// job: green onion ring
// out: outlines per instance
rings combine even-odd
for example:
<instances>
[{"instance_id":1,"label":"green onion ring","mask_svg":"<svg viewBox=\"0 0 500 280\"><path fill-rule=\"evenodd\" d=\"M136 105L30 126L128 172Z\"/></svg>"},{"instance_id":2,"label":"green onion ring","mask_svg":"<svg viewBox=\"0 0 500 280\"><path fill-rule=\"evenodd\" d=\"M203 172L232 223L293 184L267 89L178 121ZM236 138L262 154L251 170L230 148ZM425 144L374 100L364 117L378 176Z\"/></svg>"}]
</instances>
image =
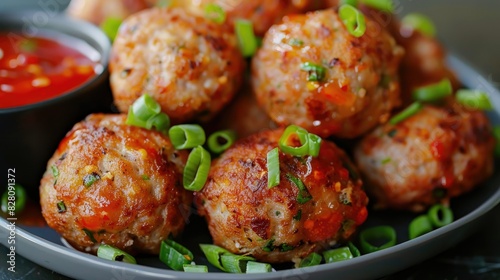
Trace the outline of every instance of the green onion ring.
<instances>
[{"instance_id":1,"label":"green onion ring","mask_svg":"<svg viewBox=\"0 0 500 280\"><path fill-rule=\"evenodd\" d=\"M414 115L420 111L423 107L422 103L418 102L414 102L409 106L405 109L394 116L389 120L389 124L395 125Z\"/></svg>"},{"instance_id":2,"label":"green onion ring","mask_svg":"<svg viewBox=\"0 0 500 280\"><path fill-rule=\"evenodd\" d=\"M136 100L133 104L132 106L133 114L136 118L145 122L150 118L153 117L161 112L161 108L159 104L149 95L148 94L144 94Z\"/></svg>"},{"instance_id":3,"label":"green onion ring","mask_svg":"<svg viewBox=\"0 0 500 280\"><path fill-rule=\"evenodd\" d=\"M235 142L236 138L236 132L235 132L231 130L221 130L223 131L218 131L211 134L208 138L207 145L208 143L208 148L214 153L219 154L228 149ZM219 139L222 139L226 142L223 144L219 144Z\"/></svg>"},{"instance_id":4,"label":"green onion ring","mask_svg":"<svg viewBox=\"0 0 500 280\"><path fill-rule=\"evenodd\" d=\"M222 7L218 5L213 3L208 3L204 8L204 13L206 18L211 20L216 23L221 24L225 22L226 18L226 13Z\"/></svg>"},{"instance_id":5,"label":"green onion ring","mask_svg":"<svg viewBox=\"0 0 500 280\"><path fill-rule=\"evenodd\" d=\"M308 202L308 201L312 199L312 197L307 188L304 184L300 178L294 176L289 173L287 175L286 173L286 178L296 186L299 190L299 192L296 199L299 204L304 204Z\"/></svg>"},{"instance_id":6,"label":"green onion ring","mask_svg":"<svg viewBox=\"0 0 500 280\"><path fill-rule=\"evenodd\" d=\"M445 206L441 204L436 204L429 209L427 215L429 219L432 224L433 225L438 228L449 224L453 222L454 218L453 212L450 208ZM442 216L442 218L439 217Z\"/></svg>"},{"instance_id":7,"label":"green onion ring","mask_svg":"<svg viewBox=\"0 0 500 280\"><path fill-rule=\"evenodd\" d=\"M356 37L360 37L365 34L366 29L366 25L365 18L362 12L350 5L344 3L339 9L338 13L340 17L350 34Z\"/></svg>"},{"instance_id":8,"label":"green onion ring","mask_svg":"<svg viewBox=\"0 0 500 280\"><path fill-rule=\"evenodd\" d=\"M279 140L279 144L280 150L284 153L289 154L295 156L304 156L308 155L309 151L309 145L308 140L309 142L308 132L304 129L298 126L294 125L289 125L285 130ZM297 147L290 146L288 143L289 138L294 134L298 136L301 146Z\"/></svg>"},{"instance_id":9,"label":"green onion ring","mask_svg":"<svg viewBox=\"0 0 500 280\"><path fill-rule=\"evenodd\" d=\"M396 232L394 228L390 226L377 226L373 227L363 230L359 235L360 245L363 253L369 253L377 251L391 247L396 244ZM371 243L378 240L382 240L386 242L378 246Z\"/></svg>"},{"instance_id":10,"label":"green onion ring","mask_svg":"<svg viewBox=\"0 0 500 280\"><path fill-rule=\"evenodd\" d=\"M146 127L150 127L148 129L152 128L153 127L158 131L159 131L164 134L168 134L168 130L170 125L170 120L168 116L164 113L160 113L156 115L147 120L146 125Z\"/></svg>"},{"instance_id":11,"label":"green onion ring","mask_svg":"<svg viewBox=\"0 0 500 280\"><path fill-rule=\"evenodd\" d=\"M416 30L423 34L423 35L431 37L434 37L436 33L436 29L435 26L430 18L422 14L418 13L410 13L402 18L401 23L402 27L407 29Z\"/></svg>"},{"instance_id":12,"label":"green onion ring","mask_svg":"<svg viewBox=\"0 0 500 280\"><path fill-rule=\"evenodd\" d=\"M412 96L415 101L430 102L434 102L443 99L448 96L451 96L453 90L451 83L449 79L444 79L439 82L429 85L415 89L412 93Z\"/></svg>"},{"instance_id":13,"label":"green onion ring","mask_svg":"<svg viewBox=\"0 0 500 280\"><path fill-rule=\"evenodd\" d=\"M245 273L246 271L247 262L250 261L255 261L255 258L249 256L243 255L237 255L230 253L224 253L220 258L221 263L225 270L225 272L234 273Z\"/></svg>"},{"instance_id":14,"label":"green onion ring","mask_svg":"<svg viewBox=\"0 0 500 280\"><path fill-rule=\"evenodd\" d=\"M280 167L279 156L279 152L278 148L273 149L267 153L267 163L266 163L268 174L268 188L271 188L276 186L279 185L280 181Z\"/></svg>"},{"instance_id":15,"label":"green onion ring","mask_svg":"<svg viewBox=\"0 0 500 280\"><path fill-rule=\"evenodd\" d=\"M136 264L136 261L134 257L127 253L119 249L109 245L104 244L100 244L97 251L97 256L104 259L116 261L120 261L133 264Z\"/></svg>"},{"instance_id":16,"label":"green onion ring","mask_svg":"<svg viewBox=\"0 0 500 280\"><path fill-rule=\"evenodd\" d=\"M457 102L468 108L476 110L486 110L488 111L493 109L493 107L487 93L477 90L473 90L461 89L456 92L456 98Z\"/></svg>"},{"instance_id":17,"label":"green onion ring","mask_svg":"<svg viewBox=\"0 0 500 280\"><path fill-rule=\"evenodd\" d=\"M420 215L412 220L409 225L409 239L413 239L429 232L433 230L432 224L430 220L427 215Z\"/></svg>"},{"instance_id":18,"label":"green onion ring","mask_svg":"<svg viewBox=\"0 0 500 280\"><path fill-rule=\"evenodd\" d=\"M186 248L180 244L172 240L168 239L161 242L160 252L159 256L160 260L173 270L182 271L184 264L189 264L193 261L194 257L191 251Z\"/></svg>"},{"instance_id":19,"label":"green onion ring","mask_svg":"<svg viewBox=\"0 0 500 280\"><path fill-rule=\"evenodd\" d=\"M205 133L203 129L200 125L192 124L184 124L182 125L178 125L172 126L169 130L168 134L172 143L176 149L188 149L196 147L204 144L206 139Z\"/></svg>"},{"instance_id":20,"label":"green onion ring","mask_svg":"<svg viewBox=\"0 0 500 280\"><path fill-rule=\"evenodd\" d=\"M223 271L226 271L224 267L222 266L221 261L221 257L223 254L230 253L230 252L223 248L215 245L209 244L199 244L200 247L209 262L217 268Z\"/></svg>"},{"instance_id":21,"label":"green onion ring","mask_svg":"<svg viewBox=\"0 0 500 280\"><path fill-rule=\"evenodd\" d=\"M303 259L301 261L299 264L299 267L308 267L318 265L320 264L322 260L322 256L320 254L313 252Z\"/></svg>"},{"instance_id":22,"label":"green onion ring","mask_svg":"<svg viewBox=\"0 0 500 280\"><path fill-rule=\"evenodd\" d=\"M493 127L493 131L492 132L496 142L495 147L495 156L500 157L500 125L499 127L498 125Z\"/></svg>"},{"instance_id":23,"label":"green onion ring","mask_svg":"<svg viewBox=\"0 0 500 280\"><path fill-rule=\"evenodd\" d=\"M267 263L263 263L252 261L248 261L246 267L246 272L247 274L254 273L265 273L270 272L272 271L272 267L271 265Z\"/></svg>"},{"instance_id":24,"label":"green onion ring","mask_svg":"<svg viewBox=\"0 0 500 280\"><path fill-rule=\"evenodd\" d=\"M326 263L330 263L354 258L353 257L353 256L349 248L350 247L342 247L338 248L329 250L323 252L323 256L325 260Z\"/></svg>"},{"instance_id":25,"label":"green onion ring","mask_svg":"<svg viewBox=\"0 0 500 280\"><path fill-rule=\"evenodd\" d=\"M185 189L192 191L200 191L204 186L207 179L210 168L211 162L211 157L209 152L205 150L202 146L197 146L190 152L183 174L183 184Z\"/></svg>"},{"instance_id":26,"label":"green onion ring","mask_svg":"<svg viewBox=\"0 0 500 280\"><path fill-rule=\"evenodd\" d=\"M258 47L258 41L254 33L253 26L252 22L248 20L242 19L235 19L235 31L238 41L239 47L241 52L244 57L251 57L256 51Z\"/></svg>"},{"instance_id":27,"label":"green onion ring","mask_svg":"<svg viewBox=\"0 0 500 280\"><path fill-rule=\"evenodd\" d=\"M320 149L322 140L321 137L311 133L308 133L309 155L310 155L313 157L317 157L319 154Z\"/></svg>"},{"instance_id":28,"label":"green onion ring","mask_svg":"<svg viewBox=\"0 0 500 280\"><path fill-rule=\"evenodd\" d=\"M308 72L308 76L307 81L321 81L325 78L326 68L321 65L311 62L305 62L300 65L301 70L304 71Z\"/></svg>"}]
</instances>

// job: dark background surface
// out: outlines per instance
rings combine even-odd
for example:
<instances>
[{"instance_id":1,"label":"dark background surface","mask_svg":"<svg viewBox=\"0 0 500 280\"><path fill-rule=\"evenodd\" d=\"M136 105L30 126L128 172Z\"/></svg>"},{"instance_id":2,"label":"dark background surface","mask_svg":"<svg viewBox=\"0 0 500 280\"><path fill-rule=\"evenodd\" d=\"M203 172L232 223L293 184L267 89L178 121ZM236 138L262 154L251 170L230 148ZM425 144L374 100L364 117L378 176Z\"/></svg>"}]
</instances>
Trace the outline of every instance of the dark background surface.
<instances>
[{"instance_id":1,"label":"dark background surface","mask_svg":"<svg viewBox=\"0 0 500 280\"><path fill-rule=\"evenodd\" d=\"M450 52L458 56L477 69L496 87L500 89L500 35L498 31L500 26L500 0L481 0L477 1L463 0L411 0L401 1L395 0L400 6L401 15L416 11L424 13L433 19L438 29L438 37ZM383 278L384 280L401 279L447 279L451 280L474 279L500 279L500 204L489 213L488 223L483 228L477 229L477 233L456 246L433 258L395 274ZM8 250L0 244L0 279L70 279L35 264L20 256L16 256L16 274L9 272L4 260ZM47 9L51 12L54 7L64 7L68 0L0 0L0 11L7 10L18 10L30 8Z\"/></svg>"}]
</instances>

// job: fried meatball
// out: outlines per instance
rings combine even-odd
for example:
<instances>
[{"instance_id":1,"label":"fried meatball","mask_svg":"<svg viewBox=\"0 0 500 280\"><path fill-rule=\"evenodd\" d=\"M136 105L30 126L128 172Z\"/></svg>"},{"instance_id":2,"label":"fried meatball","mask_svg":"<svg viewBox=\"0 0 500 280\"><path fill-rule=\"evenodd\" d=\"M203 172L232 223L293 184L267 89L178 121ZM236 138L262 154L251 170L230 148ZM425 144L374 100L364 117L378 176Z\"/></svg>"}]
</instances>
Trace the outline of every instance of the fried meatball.
<instances>
[{"instance_id":1,"label":"fried meatball","mask_svg":"<svg viewBox=\"0 0 500 280\"><path fill-rule=\"evenodd\" d=\"M193 16L178 8L152 8L133 15L124 21L113 44L110 66L111 75L110 80L115 102L121 112L127 112L130 105L144 93L148 93L160 103L163 112L169 115L174 124L192 120L207 121L219 111L230 101L241 83L245 64L237 46L236 38L229 26L214 23L203 17Z\"/></svg>"},{"instance_id":2,"label":"fried meatball","mask_svg":"<svg viewBox=\"0 0 500 280\"><path fill-rule=\"evenodd\" d=\"M355 149L355 160L365 180L367 190L375 199L377 207L382 208L404 209L419 212L436 203L448 203L449 198L458 196L472 189L491 175L493 171L493 151L495 143L489 122L485 114L479 111L469 111L457 105L450 105L444 108L440 107L426 106L417 114L394 126L389 124L379 127L364 138Z\"/></svg>"},{"instance_id":3,"label":"fried meatball","mask_svg":"<svg viewBox=\"0 0 500 280\"><path fill-rule=\"evenodd\" d=\"M234 19L242 18L250 20L253 24L254 31L257 36L263 36L268 29L274 24L280 22L283 16L294 13L301 13L314 8L314 0L255 0L251 1L245 0L176 0L174 2L194 13L200 15L204 15L204 11L207 4L215 4L221 7L226 12L227 20L230 24L234 24Z\"/></svg>"},{"instance_id":4,"label":"fried meatball","mask_svg":"<svg viewBox=\"0 0 500 280\"><path fill-rule=\"evenodd\" d=\"M49 226L53 228L73 246L82 251L95 252L99 244L103 243L117 247L128 252L158 253L161 241L172 235L176 236L183 230L193 195L182 187L182 172L187 156L184 151L176 151L167 137L158 132L125 125L126 115L115 115L93 114L74 126L62 141L47 165L47 169L41 181L40 194L42 213Z\"/></svg>"},{"instance_id":5,"label":"fried meatball","mask_svg":"<svg viewBox=\"0 0 500 280\"><path fill-rule=\"evenodd\" d=\"M385 30L373 37L369 32L358 38L349 33L335 10L329 9L300 15L284 17L282 24L274 25L265 36L262 47L252 61L252 81L258 102L262 105L273 120L282 125L295 124L322 136L336 136L344 138L352 138L361 135L387 119L392 108L399 104L399 86L397 70L403 51ZM307 69L307 62L321 68L318 71ZM313 74L317 74L319 81L308 81ZM366 17L367 27L376 23ZM324 78L320 75L324 69Z\"/></svg>"},{"instance_id":6,"label":"fried meatball","mask_svg":"<svg viewBox=\"0 0 500 280\"><path fill-rule=\"evenodd\" d=\"M333 244L347 240L365 220L367 216L366 206L368 199L361 187L362 183L346 154L331 142L323 141L319 156L315 158L309 157L302 158L280 153L280 184L272 188L268 188L267 153L278 146L278 141L284 130L279 129L260 132L237 142L212 164L207 183L201 192L195 193L195 199L200 214L206 217L214 243L225 248L234 253L250 255L261 261L276 263L289 261L307 256L311 252L323 250ZM299 192L301 187L308 191Z\"/></svg>"},{"instance_id":7,"label":"fried meatball","mask_svg":"<svg viewBox=\"0 0 500 280\"><path fill-rule=\"evenodd\" d=\"M68 7L67 12L70 16L91 22L97 25L99 25L106 19L110 17L114 17L123 19L134 13L149 7L147 0L108 0L104 1L100 0L72 0Z\"/></svg>"}]
</instances>

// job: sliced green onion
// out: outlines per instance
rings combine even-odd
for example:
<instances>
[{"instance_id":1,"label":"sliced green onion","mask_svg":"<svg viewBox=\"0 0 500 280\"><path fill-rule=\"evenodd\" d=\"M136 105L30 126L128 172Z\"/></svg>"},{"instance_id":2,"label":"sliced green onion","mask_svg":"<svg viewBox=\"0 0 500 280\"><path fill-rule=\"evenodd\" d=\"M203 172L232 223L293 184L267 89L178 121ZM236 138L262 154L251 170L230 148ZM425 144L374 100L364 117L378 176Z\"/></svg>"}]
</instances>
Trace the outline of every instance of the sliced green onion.
<instances>
[{"instance_id":1,"label":"sliced green onion","mask_svg":"<svg viewBox=\"0 0 500 280\"><path fill-rule=\"evenodd\" d=\"M304 204L308 202L308 201L312 199L312 197L308 191L302 180L288 173L285 177L292 182L299 190L299 193L297 197L297 202L300 204Z\"/></svg>"},{"instance_id":2,"label":"sliced green onion","mask_svg":"<svg viewBox=\"0 0 500 280\"><path fill-rule=\"evenodd\" d=\"M319 154L320 149L322 140L321 137L311 133L308 133L308 144L309 150L308 154L312 156L313 157L317 157Z\"/></svg>"},{"instance_id":3,"label":"sliced green onion","mask_svg":"<svg viewBox=\"0 0 500 280\"><path fill-rule=\"evenodd\" d=\"M226 13L223 8L216 4L210 3L205 6L204 10L205 16L206 18L211 20L216 23L221 24L225 22L226 18Z\"/></svg>"},{"instance_id":4,"label":"sliced green onion","mask_svg":"<svg viewBox=\"0 0 500 280\"><path fill-rule=\"evenodd\" d=\"M295 215L293 217L294 220L299 221L301 220L302 215L302 211L300 208Z\"/></svg>"},{"instance_id":5,"label":"sliced green onion","mask_svg":"<svg viewBox=\"0 0 500 280\"><path fill-rule=\"evenodd\" d=\"M158 102L149 95L148 94L144 94L136 100L133 104L132 106L134 115L138 118L145 121L161 112L161 108Z\"/></svg>"},{"instance_id":6,"label":"sliced green onion","mask_svg":"<svg viewBox=\"0 0 500 280\"><path fill-rule=\"evenodd\" d=\"M300 261L299 266L300 267L308 267L318 265L320 264L322 260L322 256L319 254L314 252L310 254L305 258Z\"/></svg>"},{"instance_id":7,"label":"sliced green onion","mask_svg":"<svg viewBox=\"0 0 500 280\"><path fill-rule=\"evenodd\" d=\"M104 259L115 261L119 261L134 264L136 264L136 260L134 257L127 253L119 249L109 245L104 244L100 244L97 251L97 256Z\"/></svg>"},{"instance_id":8,"label":"sliced green onion","mask_svg":"<svg viewBox=\"0 0 500 280\"><path fill-rule=\"evenodd\" d=\"M461 89L456 92L456 101L468 108L476 110L492 110L493 108L487 93L477 90L473 90Z\"/></svg>"},{"instance_id":9,"label":"sliced green onion","mask_svg":"<svg viewBox=\"0 0 500 280\"><path fill-rule=\"evenodd\" d=\"M266 252L270 252L274 250L275 246L274 245L275 240L276 239L273 238L269 239L267 243L263 246L262 250Z\"/></svg>"},{"instance_id":10,"label":"sliced green onion","mask_svg":"<svg viewBox=\"0 0 500 280\"><path fill-rule=\"evenodd\" d=\"M323 252L323 256L325 260L326 263L330 263L354 258L353 257L353 256L349 248L350 247L341 247L336 249L328 250Z\"/></svg>"},{"instance_id":11,"label":"sliced green onion","mask_svg":"<svg viewBox=\"0 0 500 280\"><path fill-rule=\"evenodd\" d=\"M432 231L433 229L431 222L429 219L427 215L420 215L411 221L409 225L409 239L413 239L427 233Z\"/></svg>"},{"instance_id":12,"label":"sliced green onion","mask_svg":"<svg viewBox=\"0 0 500 280\"><path fill-rule=\"evenodd\" d=\"M247 274L254 273L265 273L270 272L272 271L272 267L271 265L267 263L263 263L252 261L248 261L247 264L246 268L246 272Z\"/></svg>"},{"instance_id":13,"label":"sliced green onion","mask_svg":"<svg viewBox=\"0 0 500 280\"><path fill-rule=\"evenodd\" d=\"M17 213L21 213L25 207L27 196L25 189L20 185L19 184L15 184L14 186L13 184L14 190L14 196L9 195L9 188L11 191L11 195L12 193L12 185L9 186L7 190L3 193L1 200L1 211L5 213L9 213L9 215L13 212ZM12 209L12 205L9 205L9 202L13 202L15 203L13 208Z\"/></svg>"},{"instance_id":14,"label":"sliced green onion","mask_svg":"<svg viewBox=\"0 0 500 280\"><path fill-rule=\"evenodd\" d=\"M199 244L200 247L207 259L211 264L223 271L226 271L224 267L222 266L221 261L221 257L223 254L230 253L230 252L223 248L215 245L209 244Z\"/></svg>"},{"instance_id":15,"label":"sliced green onion","mask_svg":"<svg viewBox=\"0 0 500 280\"><path fill-rule=\"evenodd\" d=\"M500 126L494 126L493 129L493 135L496 141L495 148L495 156L500 157Z\"/></svg>"},{"instance_id":16,"label":"sliced green onion","mask_svg":"<svg viewBox=\"0 0 500 280\"><path fill-rule=\"evenodd\" d=\"M394 228L390 226L377 226L375 227L369 228L362 231L359 236L361 249L365 253L369 253L377 251L391 247L396 244L396 232Z\"/></svg>"},{"instance_id":17,"label":"sliced green onion","mask_svg":"<svg viewBox=\"0 0 500 280\"><path fill-rule=\"evenodd\" d=\"M354 258L355 257L359 257L361 254L359 250L352 242L348 242L347 244Z\"/></svg>"},{"instance_id":18,"label":"sliced green onion","mask_svg":"<svg viewBox=\"0 0 500 280\"><path fill-rule=\"evenodd\" d=\"M218 131L211 134L208 139L208 147L212 152L217 154L221 153L226 150L235 142L236 138L236 134L234 131L230 130L225 130L221 131ZM224 143L221 144L221 139Z\"/></svg>"},{"instance_id":19,"label":"sliced green onion","mask_svg":"<svg viewBox=\"0 0 500 280\"><path fill-rule=\"evenodd\" d=\"M131 106L128 111L126 122L127 125L135 126L144 128L149 129L147 126L147 120L142 120L136 117L133 110L133 107Z\"/></svg>"},{"instance_id":20,"label":"sliced green onion","mask_svg":"<svg viewBox=\"0 0 500 280\"><path fill-rule=\"evenodd\" d=\"M440 82L426 86L415 89L412 93L413 99L417 101L427 102L431 102L438 101L452 94L452 87L451 83L449 79L444 79L440 81Z\"/></svg>"},{"instance_id":21,"label":"sliced green onion","mask_svg":"<svg viewBox=\"0 0 500 280\"><path fill-rule=\"evenodd\" d=\"M170 126L170 120L168 116L164 113L160 113L152 117L146 121L146 127L149 129L153 127L158 131L162 132L163 134L167 134Z\"/></svg>"},{"instance_id":22,"label":"sliced green onion","mask_svg":"<svg viewBox=\"0 0 500 280\"><path fill-rule=\"evenodd\" d=\"M66 206L64 202L65 201L60 200L62 201L57 202L57 205L58 213L65 213L67 210Z\"/></svg>"},{"instance_id":23,"label":"sliced green onion","mask_svg":"<svg viewBox=\"0 0 500 280\"><path fill-rule=\"evenodd\" d=\"M288 154L295 156L303 156L308 155L309 151L309 145L308 143L309 139L308 132L304 129L298 126L294 125L289 125L285 130L283 134L279 140L279 146L282 152ZM289 140L294 134L298 137L301 146L297 147L293 147L288 144Z\"/></svg>"},{"instance_id":24,"label":"sliced green onion","mask_svg":"<svg viewBox=\"0 0 500 280\"><path fill-rule=\"evenodd\" d=\"M176 149L188 149L196 147L204 144L206 139L205 133L203 129L200 125L190 124L185 124L181 125L172 126L169 130L169 136L172 143Z\"/></svg>"},{"instance_id":25,"label":"sliced green onion","mask_svg":"<svg viewBox=\"0 0 500 280\"><path fill-rule=\"evenodd\" d=\"M82 230L93 243L97 243L97 241L94 236L94 232L88 229L84 228Z\"/></svg>"},{"instance_id":26,"label":"sliced green onion","mask_svg":"<svg viewBox=\"0 0 500 280\"><path fill-rule=\"evenodd\" d=\"M386 164L390 162L391 162L392 158L391 160L391 157L387 157L383 159L382 158L381 163L382 165Z\"/></svg>"},{"instance_id":27,"label":"sliced green onion","mask_svg":"<svg viewBox=\"0 0 500 280\"><path fill-rule=\"evenodd\" d=\"M366 29L366 25L365 18L362 12L350 5L344 3L339 9L339 16L343 22L350 34L356 37L360 37L365 34Z\"/></svg>"},{"instance_id":28,"label":"sliced green onion","mask_svg":"<svg viewBox=\"0 0 500 280\"><path fill-rule=\"evenodd\" d=\"M432 224L433 225L438 228L449 224L453 222L454 218L454 217L453 213L451 209L445 206L440 204L436 204L429 209L427 215L429 219Z\"/></svg>"},{"instance_id":29,"label":"sliced green onion","mask_svg":"<svg viewBox=\"0 0 500 280\"><path fill-rule=\"evenodd\" d=\"M220 257L221 263L225 270L225 272L234 273L244 273L246 272L247 262L250 261L255 261L255 258L249 256L243 255L237 255L230 253L225 253Z\"/></svg>"},{"instance_id":30,"label":"sliced green onion","mask_svg":"<svg viewBox=\"0 0 500 280\"><path fill-rule=\"evenodd\" d=\"M308 76L307 81L321 81L325 78L326 68L318 64L310 62L303 62L300 67L302 71L304 71L308 72Z\"/></svg>"},{"instance_id":31,"label":"sliced green onion","mask_svg":"<svg viewBox=\"0 0 500 280\"><path fill-rule=\"evenodd\" d=\"M205 150L202 146L197 146L190 152L183 174L183 184L185 189L192 191L200 191L204 186L207 179L210 168L211 162L211 157L209 152Z\"/></svg>"},{"instance_id":32,"label":"sliced green onion","mask_svg":"<svg viewBox=\"0 0 500 280\"><path fill-rule=\"evenodd\" d=\"M418 102L414 102L409 106L405 109L391 118L389 121L390 124L395 125L414 115L420 111L423 107L422 103Z\"/></svg>"},{"instance_id":33,"label":"sliced green onion","mask_svg":"<svg viewBox=\"0 0 500 280\"><path fill-rule=\"evenodd\" d=\"M108 37L111 41L114 41L118 33L119 27L120 27L122 23L122 19L117 17L108 17L99 25L102 30Z\"/></svg>"},{"instance_id":34,"label":"sliced green onion","mask_svg":"<svg viewBox=\"0 0 500 280\"><path fill-rule=\"evenodd\" d=\"M56 165L52 165L51 168L52 173L53 177L57 180L57 179L59 175L59 171L57 166Z\"/></svg>"},{"instance_id":35,"label":"sliced green onion","mask_svg":"<svg viewBox=\"0 0 500 280\"><path fill-rule=\"evenodd\" d=\"M18 46L21 51L31 53L35 52L38 47L37 41L34 40L36 39L25 39L21 41L20 41Z\"/></svg>"},{"instance_id":36,"label":"sliced green onion","mask_svg":"<svg viewBox=\"0 0 500 280\"><path fill-rule=\"evenodd\" d=\"M279 185L280 181L280 167L279 156L279 152L278 148L273 149L267 153L267 165L266 163L268 174L268 188L271 188L276 186Z\"/></svg>"},{"instance_id":37,"label":"sliced green onion","mask_svg":"<svg viewBox=\"0 0 500 280\"><path fill-rule=\"evenodd\" d=\"M207 273L208 271L208 267L205 265L197 265L187 264L183 264L183 270L186 272L203 273Z\"/></svg>"},{"instance_id":38,"label":"sliced green onion","mask_svg":"<svg viewBox=\"0 0 500 280\"><path fill-rule=\"evenodd\" d=\"M88 174L83 177L83 182L84 186L88 188L89 187L94 184L94 183L100 179L100 177L97 173L93 172L89 174Z\"/></svg>"},{"instance_id":39,"label":"sliced green onion","mask_svg":"<svg viewBox=\"0 0 500 280\"><path fill-rule=\"evenodd\" d=\"M358 0L362 3L373 8L377 9L381 11L392 13L394 9L392 0Z\"/></svg>"},{"instance_id":40,"label":"sliced green onion","mask_svg":"<svg viewBox=\"0 0 500 280\"><path fill-rule=\"evenodd\" d=\"M431 37L434 37L436 33L436 29L435 26L430 18L422 14L418 13L413 13L406 15L401 21L402 27L407 29L416 30L423 34L423 35Z\"/></svg>"},{"instance_id":41,"label":"sliced green onion","mask_svg":"<svg viewBox=\"0 0 500 280\"><path fill-rule=\"evenodd\" d=\"M189 264L193 261L194 257L191 251L186 248L180 244L174 241L168 239L161 242L160 252L159 259L164 263L173 270L182 271L184 264Z\"/></svg>"},{"instance_id":42,"label":"sliced green onion","mask_svg":"<svg viewBox=\"0 0 500 280\"><path fill-rule=\"evenodd\" d=\"M258 47L258 41L254 33L253 26L252 22L248 20L242 19L236 19L235 22L235 32L238 39L239 47L241 52L244 57L251 57L256 51Z\"/></svg>"}]
</instances>

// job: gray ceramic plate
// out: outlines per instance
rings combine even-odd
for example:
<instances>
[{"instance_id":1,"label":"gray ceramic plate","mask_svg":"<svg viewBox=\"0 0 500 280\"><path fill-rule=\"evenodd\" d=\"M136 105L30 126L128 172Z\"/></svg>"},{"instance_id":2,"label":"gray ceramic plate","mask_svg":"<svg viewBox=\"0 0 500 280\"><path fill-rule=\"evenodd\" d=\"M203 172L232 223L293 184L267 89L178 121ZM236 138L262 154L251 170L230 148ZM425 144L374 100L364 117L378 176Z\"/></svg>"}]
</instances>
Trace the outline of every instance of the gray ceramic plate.
<instances>
[{"instance_id":1,"label":"gray ceramic plate","mask_svg":"<svg viewBox=\"0 0 500 280\"><path fill-rule=\"evenodd\" d=\"M456 218L453 223L412 240L407 240L407 226L415 214L395 212L371 212L364 228L376 225L392 225L398 232L398 245L387 249L345 261L306 268L294 269L290 266L275 266L276 272L256 275L238 275L221 273L211 266L211 272L204 275L171 271L155 257L139 257L137 265L109 261L65 247L59 235L48 227L17 227L16 240L16 253L22 255L34 262L64 275L79 279L206 279L318 279L331 279L334 274L336 279L372 279L393 273L418 263L447 249L466 238L485 222L487 212L500 202L500 172L496 172L493 177L474 191L450 202ZM493 123L500 124L500 93L484 78L457 58L451 57L448 63L467 87L480 89L488 92L496 110L489 115ZM198 243L210 243L210 237L203 220L195 216L186 229L180 242L192 250L195 255L195 260L200 264L208 264L198 247ZM8 222L0 217L0 242L7 247Z\"/></svg>"}]
</instances>

